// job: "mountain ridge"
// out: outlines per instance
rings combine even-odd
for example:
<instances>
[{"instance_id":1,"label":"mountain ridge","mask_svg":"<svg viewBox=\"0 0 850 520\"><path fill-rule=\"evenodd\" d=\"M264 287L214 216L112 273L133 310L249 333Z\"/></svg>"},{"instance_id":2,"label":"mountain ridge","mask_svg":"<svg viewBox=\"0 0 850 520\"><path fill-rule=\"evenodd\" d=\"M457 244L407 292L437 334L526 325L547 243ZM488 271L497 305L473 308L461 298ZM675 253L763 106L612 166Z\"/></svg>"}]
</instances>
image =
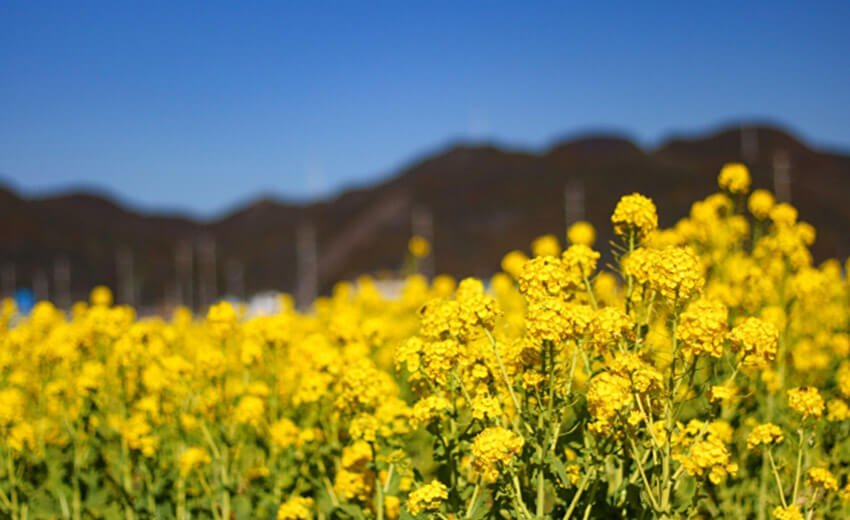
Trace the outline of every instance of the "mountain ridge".
<instances>
[{"instance_id":1,"label":"mountain ridge","mask_svg":"<svg viewBox=\"0 0 850 520\"><path fill-rule=\"evenodd\" d=\"M772 188L773 160L777 153L784 153L792 166L791 194L803 220L812 222L821 231L814 250L817 258L847 254L843 230L850 228L850 212L843 204L850 192L850 155L814 149L785 129L770 127L742 127L737 124L704 136L671 137L653 148L641 147L623 135L595 132L554 143L539 152L505 148L489 143L456 143L407 163L404 168L373 183L349 188L327 198L297 203L273 196L262 196L209 220L179 214L137 211L106 195L81 192L30 198L20 196L14 189L0 185L0 267L14 265L16 286L27 286L34 277L50 278L58 257L71 266L71 296L80 299L93 284L118 285L119 249L131 253L135 300L148 304L178 299L178 250L190 248L194 286L204 270L216 272L216 288L207 288L206 304L213 294L237 291L251 293L264 289L294 290L297 284L295 243L298 230L308 226L314 231L321 261L319 287L326 291L335 280L352 278L360 273L399 268L412 227L412 214L430 214L433 221L436 271L459 275L485 276L497 269L500 256L512 248L525 248L533 237L548 232L562 236L565 225L564 190L567 185L584 193L585 217L599 228L599 245L611 236L607 220L620 195L638 190L655 199L663 226L685 215L691 202L716 190L716 176L722 163L744 161L751 169L755 187ZM208 244L214 244L214 267L209 266L211 255Z\"/></svg>"}]
</instances>

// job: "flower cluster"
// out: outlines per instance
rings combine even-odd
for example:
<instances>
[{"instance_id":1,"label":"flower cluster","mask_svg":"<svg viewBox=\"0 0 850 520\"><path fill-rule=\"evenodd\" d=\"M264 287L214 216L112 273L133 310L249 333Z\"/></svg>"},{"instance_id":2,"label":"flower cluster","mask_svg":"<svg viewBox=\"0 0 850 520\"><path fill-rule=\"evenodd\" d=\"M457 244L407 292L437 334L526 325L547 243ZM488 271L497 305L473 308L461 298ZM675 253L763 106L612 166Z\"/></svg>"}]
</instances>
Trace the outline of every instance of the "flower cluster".
<instances>
[{"instance_id":1,"label":"flower cluster","mask_svg":"<svg viewBox=\"0 0 850 520\"><path fill-rule=\"evenodd\" d=\"M133 309L115 304L110 289L99 287L68 311L40 301L29 315L21 315L9 299L0 305L0 518L55 518L350 519L711 518L850 518L850 289L846 266L833 259L816 265L809 249L817 235L793 207L756 188L745 165L728 163L718 175L719 192L698 200L675 225L660 230L653 200L640 194L625 195L611 210L616 239L610 252L595 250L596 229L585 221L537 239L525 250L509 251L491 279L408 276L399 291L386 295L370 277L340 283L303 313L281 294L276 313L254 316L241 306L221 301L198 315L180 307L169 317L138 317ZM400 254L408 271L431 252L428 242L415 236Z\"/></svg>"},{"instance_id":2,"label":"flower cluster","mask_svg":"<svg viewBox=\"0 0 850 520\"><path fill-rule=\"evenodd\" d=\"M618 203L611 218L615 232L620 235L628 235L633 232L638 238L642 239L658 227L658 218L655 205L651 199L640 194L635 193L631 195L623 197Z\"/></svg>"}]
</instances>

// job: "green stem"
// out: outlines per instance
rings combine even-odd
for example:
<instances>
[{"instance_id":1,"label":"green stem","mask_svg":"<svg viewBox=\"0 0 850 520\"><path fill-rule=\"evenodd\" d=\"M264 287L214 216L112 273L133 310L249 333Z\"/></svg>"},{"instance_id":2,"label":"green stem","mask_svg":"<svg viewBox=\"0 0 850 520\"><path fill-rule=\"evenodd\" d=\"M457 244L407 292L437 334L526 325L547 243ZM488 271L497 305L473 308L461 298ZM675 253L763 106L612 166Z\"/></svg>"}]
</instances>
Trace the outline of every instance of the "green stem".
<instances>
[{"instance_id":1,"label":"green stem","mask_svg":"<svg viewBox=\"0 0 850 520\"><path fill-rule=\"evenodd\" d=\"M792 504L796 504L798 495L799 486L802 470L802 464L804 448L804 434L801 429L799 432L799 439L798 454L795 477L795 481L793 491L792 500Z\"/></svg>"},{"instance_id":2,"label":"green stem","mask_svg":"<svg viewBox=\"0 0 850 520\"><path fill-rule=\"evenodd\" d=\"M563 517L563 520L567 520L571 517L588 482L590 477L590 472L586 472L583 477L576 492L567 509Z\"/></svg>"},{"instance_id":3,"label":"green stem","mask_svg":"<svg viewBox=\"0 0 850 520\"><path fill-rule=\"evenodd\" d=\"M637 464L639 472L645 487L646 492L655 511L659 511L659 506L652 491L650 483L646 475L644 470L643 465L639 459L637 458L634 459ZM629 438L633 453L637 456L638 452L636 445L632 437L630 435Z\"/></svg>"},{"instance_id":4,"label":"green stem","mask_svg":"<svg viewBox=\"0 0 850 520\"><path fill-rule=\"evenodd\" d=\"M584 281L589 297L592 306L595 310L598 309L598 305L594 295L592 287L586 274L583 273L583 277Z\"/></svg>"},{"instance_id":5,"label":"green stem","mask_svg":"<svg viewBox=\"0 0 850 520\"><path fill-rule=\"evenodd\" d=\"M10 481L11 508L12 514L12 520L19 520L19 503L17 486L18 487L17 479L13 460L14 454L11 450L7 450L6 455L7 471Z\"/></svg>"},{"instance_id":6,"label":"green stem","mask_svg":"<svg viewBox=\"0 0 850 520\"><path fill-rule=\"evenodd\" d=\"M186 520L186 501L185 484L185 480L182 476L178 478L177 485L177 503L176 512L177 520Z\"/></svg>"},{"instance_id":7,"label":"green stem","mask_svg":"<svg viewBox=\"0 0 850 520\"><path fill-rule=\"evenodd\" d=\"M509 378L501 358L498 347L492 335L489 330L485 329L486 334L491 344L503 377L504 381L516 410L516 417L521 417L521 406L514 392Z\"/></svg>"},{"instance_id":8,"label":"green stem","mask_svg":"<svg viewBox=\"0 0 850 520\"><path fill-rule=\"evenodd\" d=\"M474 507L477 500L478 494L480 490L480 483L476 483L474 490L465 514L465 518L470 518Z\"/></svg>"},{"instance_id":9,"label":"green stem","mask_svg":"<svg viewBox=\"0 0 850 520\"><path fill-rule=\"evenodd\" d=\"M776 481L777 487L781 502L783 507L788 507L784 496L784 490L782 484L781 479L774 461L772 454L772 450L768 448L767 453L767 457L773 472Z\"/></svg>"}]
</instances>

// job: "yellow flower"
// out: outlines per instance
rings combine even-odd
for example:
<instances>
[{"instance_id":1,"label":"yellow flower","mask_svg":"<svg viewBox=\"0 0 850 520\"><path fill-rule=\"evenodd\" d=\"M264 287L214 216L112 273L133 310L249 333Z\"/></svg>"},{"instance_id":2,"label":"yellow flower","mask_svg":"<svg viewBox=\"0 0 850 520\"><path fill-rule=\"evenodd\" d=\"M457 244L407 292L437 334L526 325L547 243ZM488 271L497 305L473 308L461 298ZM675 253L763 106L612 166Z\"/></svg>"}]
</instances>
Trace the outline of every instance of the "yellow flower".
<instances>
[{"instance_id":1,"label":"yellow flower","mask_svg":"<svg viewBox=\"0 0 850 520\"><path fill-rule=\"evenodd\" d=\"M440 506L448 497L448 492L446 487L440 482L435 480L430 483L422 486L409 494L407 505L408 510L412 515L417 515L423 512L433 512L439 510Z\"/></svg>"},{"instance_id":2,"label":"yellow flower","mask_svg":"<svg viewBox=\"0 0 850 520\"><path fill-rule=\"evenodd\" d=\"M553 256L538 256L524 264L518 282L520 292L530 301L539 300L551 297L561 297L564 290L568 287L569 283L567 272L561 260Z\"/></svg>"},{"instance_id":3,"label":"yellow flower","mask_svg":"<svg viewBox=\"0 0 850 520\"><path fill-rule=\"evenodd\" d=\"M401 507L401 502L398 496L388 495L384 499L384 512L386 520L396 520L400 517Z\"/></svg>"},{"instance_id":4,"label":"yellow flower","mask_svg":"<svg viewBox=\"0 0 850 520\"><path fill-rule=\"evenodd\" d=\"M687 301L701 291L705 283L702 266L698 258L691 249L673 246L669 246L657 252L654 257L648 273L648 286L674 305L678 305Z\"/></svg>"},{"instance_id":5,"label":"yellow flower","mask_svg":"<svg viewBox=\"0 0 850 520\"><path fill-rule=\"evenodd\" d=\"M594 227L589 222L583 221L579 221L570 226L567 231L567 239L571 244L584 245L590 247L595 242L596 234Z\"/></svg>"},{"instance_id":6,"label":"yellow flower","mask_svg":"<svg viewBox=\"0 0 850 520\"><path fill-rule=\"evenodd\" d=\"M472 398L472 414L474 418L481 420L496 418L502 416L502 410L500 402L496 398L484 395L480 395Z\"/></svg>"},{"instance_id":7,"label":"yellow flower","mask_svg":"<svg viewBox=\"0 0 850 520\"><path fill-rule=\"evenodd\" d=\"M620 411L628 407L632 403L631 382L627 377L609 372L602 372L591 379L586 395L590 414L596 420L600 433L610 433L610 427Z\"/></svg>"},{"instance_id":8,"label":"yellow flower","mask_svg":"<svg viewBox=\"0 0 850 520\"><path fill-rule=\"evenodd\" d=\"M195 469L209 463L211 460L209 455L205 449L198 447L190 447L179 457L178 464L181 477L186 477Z\"/></svg>"},{"instance_id":9,"label":"yellow flower","mask_svg":"<svg viewBox=\"0 0 850 520\"><path fill-rule=\"evenodd\" d=\"M111 290L105 286L97 286L91 291L89 300L92 306L107 307L111 306L113 302L113 296Z\"/></svg>"},{"instance_id":10,"label":"yellow flower","mask_svg":"<svg viewBox=\"0 0 850 520\"><path fill-rule=\"evenodd\" d=\"M557 238L553 235L550 234L539 237L533 241L531 247L533 256L538 257L552 256L555 257L559 255L561 251L561 247Z\"/></svg>"},{"instance_id":11,"label":"yellow flower","mask_svg":"<svg viewBox=\"0 0 850 520\"><path fill-rule=\"evenodd\" d=\"M265 404L263 399L252 395L242 396L239 402L233 413L233 418L235 422L254 426L258 426L264 417L265 408Z\"/></svg>"},{"instance_id":12,"label":"yellow flower","mask_svg":"<svg viewBox=\"0 0 850 520\"><path fill-rule=\"evenodd\" d=\"M352 445L344 448L342 454L341 463L342 467L348 470L353 470L364 469L368 463L372 460L372 449L370 443L363 441L358 441Z\"/></svg>"},{"instance_id":13,"label":"yellow flower","mask_svg":"<svg viewBox=\"0 0 850 520\"><path fill-rule=\"evenodd\" d=\"M366 502L372 496L375 482L375 476L371 471L365 470L357 470L353 471L346 469L341 469L336 473L334 484L334 489L347 500L352 500L360 502Z\"/></svg>"},{"instance_id":14,"label":"yellow flower","mask_svg":"<svg viewBox=\"0 0 850 520\"><path fill-rule=\"evenodd\" d=\"M286 448L297 444L301 431L291 420L283 418L277 421L270 428L271 441L279 448Z\"/></svg>"},{"instance_id":15,"label":"yellow flower","mask_svg":"<svg viewBox=\"0 0 850 520\"><path fill-rule=\"evenodd\" d=\"M781 429L776 425L772 423L764 423L755 427L747 437L747 447L752 450L756 449L760 446L764 445L765 446L781 443L784 437Z\"/></svg>"},{"instance_id":16,"label":"yellow flower","mask_svg":"<svg viewBox=\"0 0 850 520\"><path fill-rule=\"evenodd\" d=\"M419 401L414 405L412 417L414 425L427 425L433 421L438 420L442 417L444 413L448 412L452 407L451 402L441 396L433 395Z\"/></svg>"},{"instance_id":17,"label":"yellow flower","mask_svg":"<svg viewBox=\"0 0 850 520\"><path fill-rule=\"evenodd\" d=\"M510 464L514 456L519 455L525 440L504 427L492 427L486 429L477 435L473 441L472 449L473 463L473 468L480 473L487 482L494 482L498 480L505 466Z\"/></svg>"},{"instance_id":18,"label":"yellow flower","mask_svg":"<svg viewBox=\"0 0 850 520\"><path fill-rule=\"evenodd\" d=\"M797 220L798 214L797 210L794 207L787 203L780 203L773 206L769 212L769 217L778 228L783 228L786 233L789 228L795 224Z\"/></svg>"},{"instance_id":19,"label":"yellow flower","mask_svg":"<svg viewBox=\"0 0 850 520\"><path fill-rule=\"evenodd\" d=\"M574 244L562 253L562 264L568 275L571 288L585 288L584 281L589 279L595 270L600 254L586 245L580 244Z\"/></svg>"},{"instance_id":20,"label":"yellow flower","mask_svg":"<svg viewBox=\"0 0 850 520\"><path fill-rule=\"evenodd\" d=\"M621 310L614 307L603 307L595 312L589 326L590 337L589 338L591 347L597 352L602 353L611 350L615 351L622 341L632 341L634 338L634 329L635 325L632 319Z\"/></svg>"},{"instance_id":21,"label":"yellow flower","mask_svg":"<svg viewBox=\"0 0 850 520\"><path fill-rule=\"evenodd\" d=\"M212 332L219 337L225 337L229 335L235 330L238 319L236 312L232 305L228 302L223 301L211 306L207 315L207 322L210 326Z\"/></svg>"},{"instance_id":22,"label":"yellow flower","mask_svg":"<svg viewBox=\"0 0 850 520\"><path fill-rule=\"evenodd\" d=\"M735 387L729 384L725 384L723 385L715 385L710 388L709 395L710 402L727 401L731 400L735 396L737 392Z\"/></svg>"},{"instance_id":23,"label":"yellow flower","mask_svg":"<svg viewBox=\"0 0 850 520\"><path fill-rule=\"evenodd\" d=\"M822 489L826 491L836 491L838 488L838 482L834 475L826 468L815 467L808 470L807 475L806 482L810 487Z\"/></svg>"},{"instance_id":24,"label":"yellow flower","mask_svg":"<svg viewBox=\"0 0 850 520\"><path fill-rule=\"evenodd\" d=\"M313 516L311 510L314 503L313 498L297 496L290 499L279 507L277 514L277 520L310 520Z\"/></svg>"},{"instance_id":25,"label":"yellow flower","mask_svg":"<svg viewBox=\"0 0 850 520\"><path fill-rule=\"evenodd\" d=\"M518 279L522 272L523 267L528 260L528 257L520 251L513 250L504 256L501 262L501 266L502 270L513 278Z\"/></svg>"},{"instance_id":26,"label":"yellow flower","mask_svg":"<svg viewBox=\"0 0 850 520\"><path fill-rule=\"evenodd\" d=\"M430 245L428 241L423 237L417 235L411 238L408 243L408 250L414 257L418 258L422 258L427 256L430 252Z\"/></svg>"},{"instance_id":27,"label":"yellow flower","mask_svg":"<svg viewBox=\"0 0 850 520\"><path fill-rule=\"evenodd\" d=\"M731 344L733 351L742 353L742 360L745 366L763 368L775 358L778 345L778 332L775 325L757 318L749 317L733 328L727 336Z\"/></svg>"},{"instance_id":28,"label":"yellow flower","mask_svg":"<svg viewBox=\"0 0 850 520\"><path fill-rule=\"evenodd\" d=\"M751 181L749 171L745 165L738 163L728 163L722 167L721 171L718 177L718 183L721 188L726 190L731 193L736 194L748 193Z\"/></svg>"},{"instance_id":29,"label":"yellow flower","mask_svg":"<svg viewBox=\"0 0 850 520\"><path fill-rule=\"evenodd\" d=\"M723 353L723 346L727 329L727 319L728 311L721 302L704 299L700 299L690 304L681 315L678 327L676 331L677 337L682 343L682 351L691 355L701 355L706 354L719 359Z\"/></svg>"},{"instance_id":30,"label":"yellow flower","mask_svg":"<svg viewBox=\"0 0 850 520\"><path fill-rule=\"evenodd\" d=\"M819 392L816 388L808 387L800 387L787 390L788 403L791 408L801 414L805 420L808 417L820 418L824 410L824 402Z\"/></svg>"},{"instance_id":31,"label":"yellow flower","mask_svg":"<svg viewBox=\"0 0 850 520\"><path fill-rule=\"evenodd\" d=\"M692 443L687 451L674 454L674 459L680 462L689 475L700 477L707 474L710 481L716 485L722 483L728 475L733 475L737 473L738 467L736 463L730 462L730 454L724 443L718 436L709 434L702 440L698 440Z\"/></svg>"},{"instance_id":32,"label":"yellow flower","mask_svg":"<svg viewBox=\"0 0 850 520\"><path fill-rule=\"evenodd\" d=\"M748 200L748 208L752 215L761 220L767 218L775 203L775 199L772 193L766 190L760 189L753 191Z\"/></svg>"},{"instance_id":33,"label":"yellow flower","mask_svg":"<svg viewBox=\"0 0 850 520\"><path fill-rule=\"evenodd\" d=\"M843 400L837 399L832 399L827 404L827 420L834 422L844 421L850 417L850 408Z\"/></svg>"},{"instance_id":34,"label":"yellow flower","mask_svg":"<svg viewBox=\"0 0 850 520\"><path fill-rule=\"evenodd\" d=\"M621 198L617 205L611 218L616 234L628 236L630 233L634 232L639 240L645 238L648 234L656 229L658 225L658 219L655 206L651 199L642 195L635 193Z\"/></svg>"},{"instance_id":35,"label":"yellow flower","mask_svg":"<svg viewBox=\"0 0 850 520\"><path fill-rule=\"evenodd\" d=\"M804 518L801 511L797 505L791 505L787 507L777 506L773 511L773 516L778 520L803 520Z\"/></svg>"}]
</instances>

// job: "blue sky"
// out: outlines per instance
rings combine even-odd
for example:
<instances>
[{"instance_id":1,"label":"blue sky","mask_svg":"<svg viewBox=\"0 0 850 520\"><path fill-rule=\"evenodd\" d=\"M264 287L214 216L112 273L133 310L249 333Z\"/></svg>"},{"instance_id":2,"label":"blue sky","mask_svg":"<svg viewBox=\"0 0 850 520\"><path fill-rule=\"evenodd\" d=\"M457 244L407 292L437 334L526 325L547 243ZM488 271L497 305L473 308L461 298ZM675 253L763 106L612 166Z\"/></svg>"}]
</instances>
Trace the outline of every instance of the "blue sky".
<instances>
[{"instance_id":1,"label":"blue sky","mask_svg":"<svg viewBox=\"0 0 850 520\"><path fill-rule=\"evenodd\" d=\"M380 179L414 159L456 140L488 141L540 151L559 137L587 130L611 129L649 146L674 132L701 133L734 120L767 120L781 123L819 147L850 149L850 2L594 2L590 3L408 2L19 2L7 0L0 5L0 179L31 195L79 186L96 187L142 209L177 209L209 217L262 193L301 199Z\"/></svg>"}]
</instances>

